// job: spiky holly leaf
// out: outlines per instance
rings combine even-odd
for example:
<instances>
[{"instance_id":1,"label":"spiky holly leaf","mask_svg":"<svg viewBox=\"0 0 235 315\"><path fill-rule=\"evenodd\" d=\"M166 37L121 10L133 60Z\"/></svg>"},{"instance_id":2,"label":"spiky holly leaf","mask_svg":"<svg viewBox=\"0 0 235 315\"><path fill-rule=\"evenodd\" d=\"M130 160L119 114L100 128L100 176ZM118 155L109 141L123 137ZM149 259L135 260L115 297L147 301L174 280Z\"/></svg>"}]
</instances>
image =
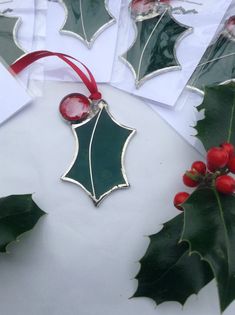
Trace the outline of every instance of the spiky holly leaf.
<instances>
[{"instance_id":1,"label":"spiky holly leaf","mask_svg":"<svg viewBox=\"0 0 235 315\"><path fill-rule=\"evenodd\" d=\"M224 311L235 298L235 226L234 222L235 214L235 196L219 194L214 188L203 188L195 191L183 205L184 211L185 209L184 227L182 235L182 240L188 242L190 247L190 252L198 253L202 259L209 263L211 267L217 282L220 304L221 311Z\"/></svg>"},{"instance_id":2,"label":"spiky holly leaf","mask_svg":"<svg viewBox=\"0 0 235 315\"><path fill-rule=\"evenodd\" d=\"M64 3L67 14L65 23L61 31L65 33L70 33L76 36L85 42L88 47L91 47L94 41L102 31L115 22L115 20L108 10L105 4L104 0L62 0L62 3Z\"/></svg>"},{"instance_id":3,"label":"spiky holly leaf","mask_svg":"<svg viewBox=\"0 0 235 315\"><path fill-rule=\"evenodd\" d=\"M204 146L206 150L214 146L217 146L227 141L235 145L235 83L230 83L226 85L215 86L211 87L206 87L204 99L202 104L198 108L199 111L205 109L205 118L197 122L195 129L197 130L197 136Z\"/></svg>"},{"instance_id":4,"label":"spiky holly leaf","mask_svg":"<svg viewBox=\"0 0 235 315\"><path fill-rule=\"evenodd\" d=\"M124 54L122 56L123 61L127 63L134 75L137 87L139 87L145 80L163 72L167 70L175 70L180 69L180 65L176 57L176 47L177 43L181 37L192 29L181 24L173 18L168 8L161 14L148 19L140 20L136 20L137 36L135 41L129 50Z\"/></svg>"},{"instance_id":5,"label":"spiky holly leaf","mask_svg":"<svg viewBox=\"0 0 235 315\"><path fill-rule=\"evenodd\" d=\"M235 41L230 38L225 34L221 34L215 43L209 46L200 62L188 83L188 86L193 89L195 89L203 93L206 86L210 86L220 84L235 78L235 69L234 65L235 61Z\"/></svg>"},{"instance_id":6,"label":"spiky holly leaf","mask_svg":"<svg viewBox=\"0 0 235 315\"><path fill-rule=\"evenodd\" d=\"M180 214L165 224L162 230L157 234L150 236L150 244L145 255L141 260L141 269L136 277L138 280L138 288L133 297L140 297L142 296L152 298L158 304L159 304L165 301L176 301L182 304L184 304L188 297L193 294L197 294L201 288L214 278L209 265L205 262L201 261L199 255L193 255L189 256L189 247L186 242L179 244L179 241L182 233L183 225L183 214Z\"/></svg>"},{"instance_id":7,"label":"spiky holly leaf","mask_svg":"<svg viewBox=\"0 0 235 315\"><path fill-rule=\"evenodd\" d=\"M6 252L6 249L9 244L10 243L15 240L22 234L32 229L40 218L42 216L46 213L40 209L33 200L32 195L26 194L28 195L13 195L6 197L0 199L0 252Z\"/></svg>"},{"instance_id":8,"label":"spiky holly leaf","mask_svg":"<svg viewBox=\"0 0 235 315\"><path fill-rule=\"evenodd\" d=\"M18 26L20 22L20 19L18 18L2 15L0 15L0 55L8 65L12 64L15 61L20 57L26 53L18 46L18 45L16 41L16 34Z\"/></svg>"},{"instance_id":9,"label":"spiky holly leaf","mask_svg":"<svg viewBox=\"0 0 235 315\"><path fill-rule=\"evenodd\" d=\"M61 179L75 183L82 187L90 196L96 205L106 196L113 191L117 189L129 186L124 169L124 156L126 147L129 140L135 132L135 130L121 125L115 121L108 111L106 102L101 101L99 104L99 110L95 116L87 122L79 125L73 125L73 129L77 145L74 161L68 172Z\"/></svg>"}]
</instances>

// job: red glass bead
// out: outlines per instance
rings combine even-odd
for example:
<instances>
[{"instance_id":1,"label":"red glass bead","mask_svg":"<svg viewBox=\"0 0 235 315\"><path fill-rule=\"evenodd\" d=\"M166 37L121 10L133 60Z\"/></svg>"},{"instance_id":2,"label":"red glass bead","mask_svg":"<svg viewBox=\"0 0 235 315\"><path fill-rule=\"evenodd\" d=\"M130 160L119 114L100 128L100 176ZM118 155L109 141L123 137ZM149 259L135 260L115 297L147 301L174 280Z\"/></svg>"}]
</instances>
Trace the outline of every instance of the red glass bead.
<instances>
[{"instance_id":1,"label":"red glass bead","mask_svg":"<svg viewBox=\"0 0 235 315\"><path fill-rule=\"evenodd\" d=\"M228 31L228 33L234 37L235 37L235 16L231 16L227 21L225 26L227 31Z\"/></svg>"},{"instance_id":2,"label":"red glass bead","mask_svg":"<svg viewBox=\"0 0 235 315\"><path fill-rule=\"evenodd\" d=\"M131 5L131 9L134 14L147 14L151 9L152 11L155 5L156 0L132 0Z\"/></svg>"},{"instance_id":3,"label":"red glass bead","mask_svg":"<svg viewBox=\"0 0 235 315\"><path fill-rule=\"evenodd\" d=\"M71 122L77 122L86 119L89 113L90 103L89 99L85 96L81 94L77 93L73 93L68 95L64 98L62 100L59 107L60 112L64 119L65 119Z\"/></svg>"}]
</instances>

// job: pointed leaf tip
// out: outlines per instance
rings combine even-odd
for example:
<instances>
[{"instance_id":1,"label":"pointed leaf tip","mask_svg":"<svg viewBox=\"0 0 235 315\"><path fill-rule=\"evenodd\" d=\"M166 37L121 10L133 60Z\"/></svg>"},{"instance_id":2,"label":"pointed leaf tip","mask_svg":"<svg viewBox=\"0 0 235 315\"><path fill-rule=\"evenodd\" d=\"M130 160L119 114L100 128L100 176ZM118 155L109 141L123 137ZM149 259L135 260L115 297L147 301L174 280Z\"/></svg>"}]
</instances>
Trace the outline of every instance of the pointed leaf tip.
<instances>
[{"instance_id":1,"label":"pointed leaf tip","mask_svg":"<svg viewBox=\"0 0 235 315\"><path fill-rule=\"evenodd\" d=\"M25 195L13 195L1 198L0 199L0 252L6 253L7 249L7 246L12 242L18 239L19 236L33 228L41 217L46 213L39 208L32 198L33 195L27 194Z\"/></svg>"},{"instance_id":2,"label":"pointed leaf tip","mask_svg":"<svg viewBox=\"0 0 235 315\"><path fill-rule=\"evenodd\" d=\"M132 297L147 297L153 299L158 305L166 301L176 301L183 305L190 295L198 293L200 289L206 285L214 277L208 264L201 261L198 255L189 256L188 244L185 242L179 243L183 227L183 214L180 214L169 222L165 223L161 231L151 237L151 241L144 257L140 260L141 268L136 277L138 281L138 288ZM179 290L179 283L183 283Z\"/></svg>"}]
</instances>

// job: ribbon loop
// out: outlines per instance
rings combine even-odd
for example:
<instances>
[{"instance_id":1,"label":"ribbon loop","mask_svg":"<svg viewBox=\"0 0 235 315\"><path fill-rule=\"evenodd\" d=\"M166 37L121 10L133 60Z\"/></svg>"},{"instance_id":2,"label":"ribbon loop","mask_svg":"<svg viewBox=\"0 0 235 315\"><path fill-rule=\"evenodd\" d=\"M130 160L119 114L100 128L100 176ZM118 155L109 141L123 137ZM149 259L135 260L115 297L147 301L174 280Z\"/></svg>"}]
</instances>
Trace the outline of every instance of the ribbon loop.
<instances>
[{"instance_id":1,"label":"ribbon loop","mask_svg":"<svg viewBox=\"0 0 235 315\"><path fill-rule=\"evenodd\" d=\"M46 50L42 50L40 51L36 51L28 54L22 57L10 66L10 70L15 74L18 74L33 63L40 59L47 57L57 57L62 60L66 63L75 71L82 81L84 83L91 94L89 98L92 100L98 100L102 98L101 94L98 90L97 84L94 77L89 69L81 62L75 58L71 56L64 54L55 52L51 52ZM74 63L71 59L79 63L84 67L88 74L88 76Z\"/></svg>"}]
</instances>

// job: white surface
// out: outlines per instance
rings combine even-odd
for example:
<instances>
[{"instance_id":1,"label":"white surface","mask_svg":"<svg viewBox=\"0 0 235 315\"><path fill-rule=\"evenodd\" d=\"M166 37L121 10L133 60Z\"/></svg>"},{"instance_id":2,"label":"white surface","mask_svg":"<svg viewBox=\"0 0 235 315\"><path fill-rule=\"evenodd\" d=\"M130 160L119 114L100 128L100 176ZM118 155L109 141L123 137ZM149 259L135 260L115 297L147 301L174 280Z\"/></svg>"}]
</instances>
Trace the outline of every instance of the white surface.
<instances>
[{"instance_id":1,"label":"white surface","mask_svg":"<svg viewBox=\"0 0 235 315\"><path fill-rule=\"evenodd\" d=\"M157 106L153 103L149 103L153 110L157 113L183 137L187 142L193 146L200 152L204 155L205 151L201 143L194 135L196 135L196 131L193 127L196 125L196 121L204 117L203 112L198 113L197 107L202 103L203 99L202 95L199 95L199 93L189 91L188 89L185 89L183 93L179 99L176 106L171 110L163 107Z\"/></svg>"},{"instance_id":2,"label":"white surface","mask_svg":"<svg viewBox=\"0 0 235 315\"><path fill-rule=\"evenodd\" d=\"M130 143L127 151L125 164L131 188L114 192L96 209L84 191L76 185L60 181L60 177L71 161L74 149L74 139L69 127L61 118L58 112L58 103L68 93L80 91L80 85L47 83L44 96L0 127L0 144L2 151L0 158L0 185L1 195L35 192L34 199L49 215L43 218L32 232L24 235L19 243L10 245L10 255L0 255L0 294L1 314L6 315L162 315L220 315L215 281L206 286L197 296L191 296L183 309L179 304L173 302L165 303L156 308L152 300L145 298L129 299L137 287L137 281L133 279L139 268L138 260L144 255L149 242L145 236L159 231L162 223L179 213L172 205L172 200L175 193L184 189L181 179L182 174L194 160L203 158L178 136L171 128L140 100L110 87L100 86L103 96L110 105L110 110L116 119L122 123L137 129L137 133ZM234 302L223 315L233 315L235 311Z\"/></svg>"},{"instance_id":3,"label":"white surface","mask_svg":"<svg viewBox=\"0 0 235 315\"><path fill-rule=\"evenodd\" d=\"M193 33L182 39L176 51L177 57L182 67L182 70L172 71L159 75L147 81L138 89L136 90L134 76L130 69L125 63L120 60L120 56L126 52L134 41L135 36L135 32L132 20L128 8L129 0L123 0L124 5L121 14L119 25L119 29L118 44L116 54L112 79L112 84L121 89L129 92L135 95L140 96L165 106L174 106L176 102L212 39L223 17L232 0L213 0L193 1L198 3L202 3L202 5L189 4L188 2L172 1L174 7L182 6L186 9L196 9L199 14L175 14L174 17L180 22L185 25L193 27ZM169 94L169 87L171 92Z\"/></svg>"},{"instance_id":4,"label":"white surface","mask_svg":"<svg viewBox=\"0 0 235 315\"><path fill-rule=\"evenodd\" d=\"M0 61L0 74L1 72L0 79L1 92L0 95L0 124L2 123L29 103L31 101L31 97L26 93L25 88L5 67ZM13 95L17 96L17 99L14 98Z\"/></svg>"},{"instance_id":5,"label":"white surface","mask_svg":"<svg viewBox=\"0 0 235 315\"><path fill-rule=\"evenodd\" d=\"M109 82L111 78L112 69L115 51L118 27L118 21L120 10L121 0L112 0L107 2L110 11L116 19L116 23L106 28L97 38L94 42L92 49L88 49L82 41L72 35L62 34L59 31L64 24L65 16L65 11L63 6L61 3L53 2L48 3L47 29L46 44L46 50L57 51L68 54L78 59L87 65L91 70L95 77L97 82ZM77 81L77 77L74 77L74 72L65 65L63 65L55 59L50 62L50 64L46 63L45 70L46 79L65 81Z\"/></svg>"}]
</instances>

